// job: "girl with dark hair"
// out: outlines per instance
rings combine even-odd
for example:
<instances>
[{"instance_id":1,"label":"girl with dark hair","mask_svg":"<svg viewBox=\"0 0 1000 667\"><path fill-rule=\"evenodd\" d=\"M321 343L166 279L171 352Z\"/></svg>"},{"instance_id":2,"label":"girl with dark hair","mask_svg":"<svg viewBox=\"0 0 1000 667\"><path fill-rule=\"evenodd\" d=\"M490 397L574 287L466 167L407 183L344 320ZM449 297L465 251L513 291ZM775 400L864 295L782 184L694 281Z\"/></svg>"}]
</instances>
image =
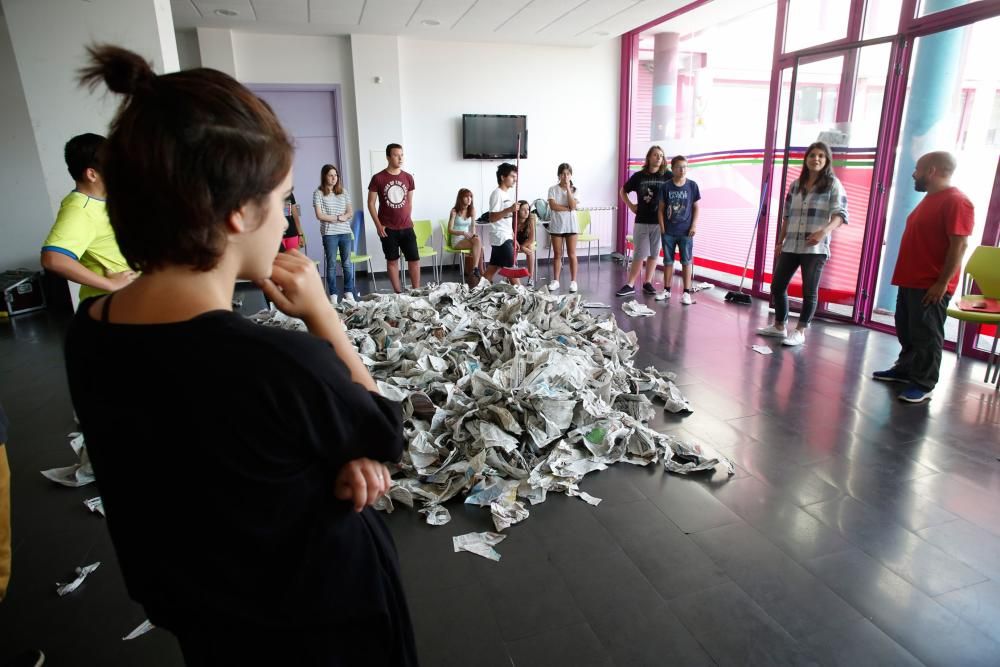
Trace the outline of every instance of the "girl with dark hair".
<instances>
[{"instance_id":1,"label":"girl with dark hair","mask_svg":"<svg viewBox=\"0 0 1000 667\"><path fill-rule=\"evenodd\" d=\"M471 190L463 188L458 191L455 204L449 213L448 228L450 243L452 247L462 249L469 249L470 253L464 257L466 279L469 285L473 286L478 283L479 273L478 265L482 249L481 240L475 230L476 213Z\"/></svg>"},{"instance_id":2,"label":"girl with dark hair","mask_svg":"<svg viewBox=\"0 0 1000 667\"><path fill-rule=\"evenodd\" d=\"M187 664L415 665L415 648L394 546L386 526L370 507L390 486L390 473L380 461L399 460L403 449L401 407L382 397L347 337L312 262L298 251L275 253L286 223L281 206L291 190L292 145L271 109L228 75L205 68L157 76L139 55L113 46L93 47L81 80L95 87L102 82L125 99L110 127L105 174L110 219L127 261L142 275L122 291L83 301L67 335L66 360L70 388L107 513L108 526L130 596L143 606L152 622L176 635ZM310 334L258 326L230 311L235 281L241 278L254 281L281 312L304 320ZM108 382L108 377L134 377L130 387Z\"/></svg>"},{"instance_id":3,"label":"girl with dark hair","mask_svg":"<svg viewBox=\"0 0 1000 667\"><path fill-rule=\"evenodd\" d=\"M344 278L344 295L354 294L355 286L354 266L350 259L354 238L351 223L354 214L349 195L343 187L339 171L333 164L325 164L321 169L320 185L313 195L313 203L316 217L320 222L320 230L324 248L327 294L337 296L336 263L338 249Z\"/></svg>"},{"instance_id":4,"label":"girl with dark hair","mask_svg":"<svg viewBox=\"0 0 1000 667\"><path fill-rule=\"evenodd\" d=\"M517 230L516 239L520 252L524 253L526 258L528 274L527 287L534 287L535 252L535 236L538 219L536 213L532 211L529 203L525 200L519 200L517 214Z\"/></svg>"},{"instance_id":5,"label":"girl with dark hair","mask_svg":"<svg viewBox=\"0 0 1000 667\"><path fill-rule=\"evenodd\" d=\"M549 291L557 291L560 286L559 278L562 266L562 251L565 246L570 268L571 279L568 292L576 292L578 288L576 280L578 266L576 248L579 230L576 215L577 204L576 189L572 181L572 167L567 163L562 163L557 167L558 183L548 189L548 202L551 212L551 220L548 227L553 253L553 278L549 286Z\"/></svg>"},{"instance_id":6,"label":"girl with dark hair","mask_svg":"<svg viewBox=\"0 0 1000 667\"><path fill-rule=\"evenodd\" d=\"M847 200L844 188L833 172L831 150L823 141L810 144L805 154L802 175L790 186L784 201L783 223L776 236L775 255L772 290L775 317L773 325L756 330L759 335L783 338L783 345L798 346L805 343L805 332L817 308L818 290L823 268L830 255L830 235L837 227L848 222ZM787 288L793 275L800 266L802 274L803 303L796 329L789 333L785 326L788 314Z\"/></svg>"}]
</instances>

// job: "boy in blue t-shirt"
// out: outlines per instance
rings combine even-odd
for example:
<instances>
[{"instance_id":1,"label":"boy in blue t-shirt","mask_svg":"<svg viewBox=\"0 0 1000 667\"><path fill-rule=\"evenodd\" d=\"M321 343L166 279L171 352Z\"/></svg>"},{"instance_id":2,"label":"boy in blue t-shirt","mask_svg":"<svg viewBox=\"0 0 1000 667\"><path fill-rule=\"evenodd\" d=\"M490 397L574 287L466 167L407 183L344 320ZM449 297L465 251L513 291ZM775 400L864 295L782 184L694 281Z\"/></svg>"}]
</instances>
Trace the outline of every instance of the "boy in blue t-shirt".
<instances>
[{"instance_id":1,"label":"boy in blue t-shirt","mask_svg":"<svg viewBox=\"0 0 1000 667\"><path fill-rule=\"evenodd\" d=\"M675 156L671 161L672 179L664 183L660 191L657 215L661 233L664 258L664 291L656 296L657 300L669 299L673 274L673 262L676 249L680 251L684 292L681 301L683 305L690 305L694 302L692 298L692 276L693 238L696 231L700 193L697 183L686 178L687 168L687 159L682 156Z\"/></svg>"}]
</instances>

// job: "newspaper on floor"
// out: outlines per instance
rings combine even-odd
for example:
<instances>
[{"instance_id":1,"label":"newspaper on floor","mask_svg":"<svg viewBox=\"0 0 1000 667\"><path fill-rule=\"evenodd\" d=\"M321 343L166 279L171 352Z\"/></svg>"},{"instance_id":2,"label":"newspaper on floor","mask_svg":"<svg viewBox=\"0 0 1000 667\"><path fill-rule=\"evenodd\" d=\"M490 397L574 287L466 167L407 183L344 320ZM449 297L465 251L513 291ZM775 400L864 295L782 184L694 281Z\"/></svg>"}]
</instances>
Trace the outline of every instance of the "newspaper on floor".
<instances>
[{"instance_id":1,"label":"newspaper on floor","mask_svg":"<svg viewBox=\"0 0 1000 667\"><path fill-rule=\"evenodd\" d=\"M426 523L430 525L440 526L449 523L451 519L450 511L446 508L441 506L424 507L418 511L425 515Z\"/></svg>"},{"instance_id":2,"label":"newspaper on floor","mask_svg":"<svg viewBox=\"0 0 1000 667\"><path fill-rule=\"evenodd\" d=\"M52 481L68 487L81 487L94 481L94 476L82 433L75 432L69 434L70 444L79 459L79 463L71 466L50 469L41 471L41 474Z\"/></svg>"},{"instance_id":3,"label":"newspaper on floor","mask_svg":"<svg viewBox=\"0 0 1000 667\"><path fill-rule=\"evenodd\" d=\"M102 498L99 496L84 500L84 503L91 512L98 513L103 516L105 515Z\"/></svg>"},{"instance_id":4,"label":"newspaper on floor","mask_svg":"<svg viewBox=\"0 0 1000 667\"><path fill-rule=\"evenodd\" d=\"M360 301L337 305L348 335L383 395L402 404L406 445L401 462L392 465L393 486L374 506L390 513L397 502L425 510L429 524L443 519L443 504L455 497L488 510L498 532L529 517L529 507L545 501L549 493L576 495L589 503L598 500L579 491L583 477L620 462L642 465L661 462L668 471L687 475L719 465L734 473L732 462L703 445L693 445L650 428L659 400L670 413L687 413L692 409L669 373L633 364L638 350L636 333L620 330L612 313L590 313L580 294L551 294L506 284L469 289L463 285L447 283L398 295L370 294ZM263 311L251 318L262 325L303 330L303 323L274 311Z\"/></svg>"},{"instance_id":5,"label":"newspaper on floor","mask_svg":"<svg viewBox=\"0 0 1000 667\"><path fill-rule=\"evenodd\" d=\"M147 633L155 627L149 620L145 620L128 634L122 637L122 641L127 641L132 640Z\"/></svg>"},{"instance_id":6,"label":"newspaper on floor","mask_svg":"<svg viewBox=\"0 0 1000 667\"><path fill-rule=\"evenodd\" d=\"M466 551L473 553L494 561L500 561L501 555L493 548L508 536L493 532L473 532L453 537L453 547L455 553Z\"/></svg>"},{"instance_id":7,"label":"newspaper on floor","mask_svg":"<svg viewBox=\"0 0 1000 667\"><path fill-rule=\"evenodd\" d=\"M100 561L95 563L81 567L75 568L76 577L72 582L64 584L62 583L57 583L57 592L59 596L64 596L73 592L80 586L90 573L94 572L100 565Z\"/></svg>"},{"instance_id":8,"label":"newspaper on floor","mask_svg":"<svg viewBox=\"0 0 1000 667\"><path fill-rule=\"evenodd\" d=\"M644 304L642 304L634 300L630 300L622 304L622 309L629 317L644 317L653 316L657 313Z\"/></svg>"},{"instance_id":9,"label":"newspaper on floor","mask_svg":"<svg viewBox=\"0 0 1000 667\"><path fill-rule=\"evenodd\" d=\"M710 289L714 288L712 284L707 282L700 282L692 285L691 291L696 292Z\"/></svg>"},{"instance_id":10,"label":"newspaper on floor","mask_svg":"<svg viewBox=\"0 0 1000 667\"><path fill-rule=\"evenodd\" d=\"M751 345L752 349L762 355L769 355L773 354L773 350L769 346L763 345Z\"/></svg>"}]
</instances>

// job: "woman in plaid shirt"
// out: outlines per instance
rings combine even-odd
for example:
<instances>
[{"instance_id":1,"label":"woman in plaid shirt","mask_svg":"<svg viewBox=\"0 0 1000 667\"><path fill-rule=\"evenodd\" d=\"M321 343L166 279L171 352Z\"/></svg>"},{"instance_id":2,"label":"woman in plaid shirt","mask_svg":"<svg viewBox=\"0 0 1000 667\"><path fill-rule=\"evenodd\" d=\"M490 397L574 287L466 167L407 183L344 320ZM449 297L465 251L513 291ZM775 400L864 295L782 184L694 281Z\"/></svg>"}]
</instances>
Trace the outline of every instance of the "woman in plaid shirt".
<instances>
[{"instance_id":1,"label":"woman in plaid shirt","mask_svg":"<svg viewBox=\"0 0 1000 667\"><path fill-rule=\"evenodd\" d=\"M773 273L772 294L775 311L774 324L757 330L759 335L783 338L783 345L796 346L804 344L805 332L816 310L818 290L823 268L830 256L830 233L848 220L847 201L844 188L833 172L831 150L824 142L815 142L807 148L802 174L790 187L785 198L783 224L777 235L775 250L776 260ZM792 276L801 267L803 286L803 302L796 330L786 332L788 309L787 289Z\"/></svg>"}]
</instances>

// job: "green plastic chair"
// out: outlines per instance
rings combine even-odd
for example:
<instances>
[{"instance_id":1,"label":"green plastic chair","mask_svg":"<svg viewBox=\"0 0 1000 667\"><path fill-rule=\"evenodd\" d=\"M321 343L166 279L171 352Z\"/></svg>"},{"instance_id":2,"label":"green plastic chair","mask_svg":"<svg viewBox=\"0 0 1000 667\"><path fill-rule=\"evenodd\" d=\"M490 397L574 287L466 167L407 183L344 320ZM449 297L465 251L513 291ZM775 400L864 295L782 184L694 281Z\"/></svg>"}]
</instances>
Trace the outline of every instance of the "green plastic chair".
<instances>
[{"instance_id":1,"label":"green plastic chair","mask_svg":"<svg viewBox=\"0 0 1000 667\"><path fill-rule=\"evenodd\" d=\"M432 224L430 220L415 220L413 222L419 258L423 259L428 257L432 258L432 273L436 282L440 282L438 272L438 252L431 246L427 243L431 240L433 233ZM405 278L405 262L400 263L404 270L404 280Z\"/></svg>"},{"instance_id":2,"label":"green plastic chair","mask_svg":"<svg viewBox=\"0 0 1000 667\"><path fill-rule=\"evenodd\" d=\"M378 291L377 283L373 269L371 255L367 254L358 254L359 242L364 221L364 212L359 210L355 212L351 223L353 246L350 258L351 264L367 263L369 277L372 282L375 291ZM355 290L357 288L355 282Z\"/></svg>"},{"instance_id":3,"label":"green plastic chair","mask_svg":"<svg viewBox=\"0 0 1000 667\"><path fill-rule=\"evenodd\" d=\"M987 298L1000 300L1000 247L979 246L973 252L966 266L962 286L962 299L969 301L981 301ZM1000 326L1000 314L963 310L955 306L947 309L947 315L959 320L957 354L961 359L961 347L964 336L965 324L970 321L979 327L983 324L995 324ZM993 373L992 382L996 383L996 388L1000 391L1000 362L997 358L997 341L1000 336L1000 331L995 333L992 347L987 358L987 367L984 382L990 383L991 369ZM982 294L970 294L974 281Z\"/></svg>"},{"instance_id":4,"label":"green plastic chair","mask_svg":"<svg viewBox=\"0 0 1000 667\"><path fill-rule=\"evenodd\" d=\"M600 241L599 237L588 233L591 222L591 215L589 210L577 210L576 212L579 229L579 233L577 237L577 244L588 243L588 265L591 260L591 247L592 243L597 242L599 251L598 260L600 264Z\"/></svg>"},{"instance_id":5,"label":"green plastic chair","mask_svg":"<svg viewBox=\"0 0 1000 667\"><path fill-rule=\"evenodd\" d=\"M460 267L461 282L465 282L464 269L464 256L471 255L471 249L456 248L450 244L450 236L448 232L448 225L447 220L438 220L441 233L441 248L442 260L444 254L448 253L453 255L453 260L457 259L459 255L463 256L462 260L458 262Z\"/></svg>"}]
</instances>

